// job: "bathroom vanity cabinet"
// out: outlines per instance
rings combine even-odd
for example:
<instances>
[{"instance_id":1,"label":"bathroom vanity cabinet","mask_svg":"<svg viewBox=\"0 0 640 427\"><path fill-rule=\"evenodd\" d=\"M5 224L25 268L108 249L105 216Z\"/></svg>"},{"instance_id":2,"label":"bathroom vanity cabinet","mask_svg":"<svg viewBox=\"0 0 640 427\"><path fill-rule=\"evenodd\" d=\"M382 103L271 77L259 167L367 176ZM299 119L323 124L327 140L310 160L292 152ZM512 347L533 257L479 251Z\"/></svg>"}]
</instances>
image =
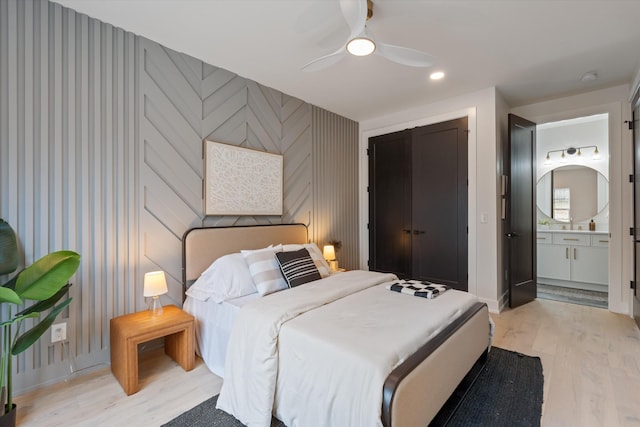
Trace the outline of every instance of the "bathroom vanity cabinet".
<instances>
[{"instance_id":1,"label":"bathroom vanity cabinet","mask_svg":"<svg viewBox=\"0 0 640 427\"><path fill-rule=\"evenodd\" d=\"M609 237L607 232L573 231L537 231L537 269L538 283L552 285L607 292L608 286L608 251Z\"/></svg>"}]
</instances>

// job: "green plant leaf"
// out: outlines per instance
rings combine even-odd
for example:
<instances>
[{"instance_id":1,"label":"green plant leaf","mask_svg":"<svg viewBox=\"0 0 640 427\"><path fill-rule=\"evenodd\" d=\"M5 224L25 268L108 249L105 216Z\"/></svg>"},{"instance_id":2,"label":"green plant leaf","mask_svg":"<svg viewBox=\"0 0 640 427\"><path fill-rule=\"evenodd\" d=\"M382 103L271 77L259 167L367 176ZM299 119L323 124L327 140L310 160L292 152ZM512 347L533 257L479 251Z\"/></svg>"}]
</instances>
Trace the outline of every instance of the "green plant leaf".
<instances>
[{"instance_id":1,"label":"green plant leaf","mask_svg":"<svg viewBox=\"0 0 640 427\"><path fill-rule=\"evenodd\" d=\"M50 298L42 301L37 302L21 311L16 314L16 316L30 314L28 313L36 312L38 313L43 312L52 307L66 294L71 285L72 284L68 283L59 291Z\"/></svg>"},{"instance_id":2,"label":"green plant leaf","mask_svg":"<svg viewBox=\"0 0 640 427\"><path fill-rule=\"evenodd\" d=\"M13 272L17 269L19 263L17 241L14 231L7 222L0 218L0 275L9 274Z\"/></svg>"},{"instance_id":3,"label":"green plant leaf","mask_svg":"<svg viewBox=\"0 0 640 427\"><path fill-rule=\"evenodd\" d=\"M70 251L57 251L44 256L34 263L26 268L18 277L15 290L23 299L36 300L40 301L48 299L58 292L69 280L78 268L80 261L80 256L76 252Z\"/></svg>"},{"instance_id":4,"label":"green plant leaf","mask_svg":"<svg viewBox=\"0 0 640 427\"><path fill-rule=\"evenodd\" d=\"M53 323L60 312L69 305L73 298L69 298L53 308L45 318L38 324L20 336L16 341L11 350L11 355L17 355L28 349L32 345L44 334Z\"/></svg>"},{"instance_id":5,"label":"green plant leaf","mask_svg":"<svg viewBox=\"0 0 640 427\"><path fill-rule=\"evenodd\" d=\"M13 290L9 288L5 287L0 287L0 303L6 302L11 303L22 306L23 302L19 295Z\"/></svg>"},{"instance_id":6,"label":"green plant leaf","mask_svg":"<svg viewBox=\"0 0 640 427\"><path fill-rule=\"evenodd\" d=\"M35 318L39 316L41 314L38 312L32 312L26 315L20 315L15 317L12 322L13 323L29 318Z\"/></svg>"},{"instance_id":7,"label":"green plant leaf","mask_svg":"<svg viewBox=\"0 0 640 427\"><path fill-rule=\"evenodd\" d=\"M7 282L2 285L2 287L8 288L15 291L15 288L18 276L19 276L19 273L16 275L11 279Z\"/></svg>"}]
</instances>

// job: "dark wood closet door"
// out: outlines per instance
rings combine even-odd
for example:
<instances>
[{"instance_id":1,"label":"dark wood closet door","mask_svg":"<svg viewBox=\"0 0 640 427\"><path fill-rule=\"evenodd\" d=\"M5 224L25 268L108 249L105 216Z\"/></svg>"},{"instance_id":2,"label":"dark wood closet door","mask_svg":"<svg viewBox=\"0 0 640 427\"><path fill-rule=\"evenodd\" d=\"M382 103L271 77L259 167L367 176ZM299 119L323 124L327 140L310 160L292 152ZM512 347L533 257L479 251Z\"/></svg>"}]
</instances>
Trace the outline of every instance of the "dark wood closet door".
<instances>
[{"instance_id":1,"label":"dark wood closet door","mask_svg":"<svg viewBox=\"0 0 640 427\"><path fill-rule=\"evenodd\" d=\"M393 272L401 277L429 280L450 285L458 289L467 290L468 255L467 222L467 181L468 167L467 138L467 118L441 123L370 138L369 145L369 233L370 240L369 269L377 271Z\"/></svg>"},{"instance_id":2,"label":"dark wood closet door","mask_svg":"<svg viewBox=\"0 0 640 427\"><path fill-rule=\"evenodd\" d=\"M370 218L369 227L369 266L370 270L395 273L402 277L411 275L411 170L410 160L411 138L410 131L402 131L391 134L370 138L369 143L369 214Z\"/></svg>"},{"instance_id":3,"label":"dark wood closet door","mask_svg":"<svg viewBox=\"0 0 640 427\"><path fill-rule=\"evenodd\" d=\"M457 289L466 291L468 287L468 238L467 234L468 216L467 178L468 174L467 117L446 122L413 129L412 160L413 171L412 198L412 278L432 281L449 285Z\"/></svg>"}]
</instances>

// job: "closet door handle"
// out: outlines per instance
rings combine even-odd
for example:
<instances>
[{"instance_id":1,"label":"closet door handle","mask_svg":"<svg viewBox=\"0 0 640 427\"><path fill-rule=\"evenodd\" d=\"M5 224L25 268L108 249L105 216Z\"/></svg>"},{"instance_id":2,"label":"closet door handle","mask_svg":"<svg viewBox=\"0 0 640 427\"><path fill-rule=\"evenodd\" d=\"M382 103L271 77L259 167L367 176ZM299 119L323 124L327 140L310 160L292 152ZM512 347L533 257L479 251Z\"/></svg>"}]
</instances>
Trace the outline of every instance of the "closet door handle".
<instances>
[{"instance_id":1,"label":"closet door handle","mask_svg":"<svg viewBox=\"0 0 640 427\"><path fill-rule=\"evenodd\" d=\"M425 234L426 232L422 230L414 230L413 233L414 235Z\"/></svg>"},{"instance_id":2,"label":"closet door handle","mask_svg":"<svg viewBox=\"0 0 640 427\"><path fill-rule=\"evenodd\" d=\"M574 248L573 251L573 259L575 260L577 259L576 255L577 257L577 248Z\"/></svg>"},{"instance_id":3,"label":"closet door handle","mask_svg":"<svg viewBox=\"0 0 640 427\"><path fill-rule=\"evenodd\" d=\"M568 259L569 259L569 249L567 246L565 249L565 258Z\"/></svg>"}]
</instances>

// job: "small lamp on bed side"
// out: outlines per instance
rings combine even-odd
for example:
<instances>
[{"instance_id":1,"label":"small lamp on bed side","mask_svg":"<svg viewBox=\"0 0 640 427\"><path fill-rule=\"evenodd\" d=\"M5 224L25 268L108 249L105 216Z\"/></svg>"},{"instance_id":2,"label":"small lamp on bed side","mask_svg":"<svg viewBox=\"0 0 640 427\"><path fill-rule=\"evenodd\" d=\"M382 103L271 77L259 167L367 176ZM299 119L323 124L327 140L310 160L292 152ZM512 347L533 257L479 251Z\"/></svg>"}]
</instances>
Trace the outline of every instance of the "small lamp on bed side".
<instances>
[{"instance_id":1,"label":"small lamp on bed side","mask_svg":"<svg viewBox=\"0 0 640 427\"><path fill-rule=\"evenodd\" d=\"M323 256L327 261L329 264L330 269L333 271L337 271L338 267L338 261L336 260L335 249L334 245L325 245L323 248Z\"/></svg>"},{"instance_id":2,"label":"small lamp on bed side","mask_svg":"<svg viewBox=\"0 0 640 427\"><path fill-rule=\"evenodd\" d=\"M158 296L168 292L165 274L164 271L147 272L144 277L144 287L143 296L152 298L149 310L153 315L159 315L163 313L163 309Z\"/></svg>"}]
</instances>

